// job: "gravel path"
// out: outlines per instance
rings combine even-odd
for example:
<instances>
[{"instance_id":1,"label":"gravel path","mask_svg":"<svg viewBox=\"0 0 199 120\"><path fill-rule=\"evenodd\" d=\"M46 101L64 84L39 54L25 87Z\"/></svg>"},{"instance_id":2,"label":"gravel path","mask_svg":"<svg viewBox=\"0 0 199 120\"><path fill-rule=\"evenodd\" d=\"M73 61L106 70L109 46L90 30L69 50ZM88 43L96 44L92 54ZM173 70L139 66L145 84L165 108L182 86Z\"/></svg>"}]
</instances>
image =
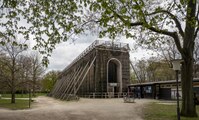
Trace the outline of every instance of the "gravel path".
<instances>
[{"instance_id":1,"label":"gravel path","mask_svg":"<svg viewBox=\"0 0 199 120\"><path fill-rule=\"evenodd\" d=\"M70 101L68 102L64 101L60 101L49 97L45 97L44 96L36 98L35 97L35 101L31 109L21 110L12 110L0 109L0 120L142 120L142 108L143 110L145 104L152 101L153 100L140 99L136 99L135 102L137 103L125 103L124 104L123 99L87 99L81 98L79 102L74 101Z\"/></svg>"}]
</instances>

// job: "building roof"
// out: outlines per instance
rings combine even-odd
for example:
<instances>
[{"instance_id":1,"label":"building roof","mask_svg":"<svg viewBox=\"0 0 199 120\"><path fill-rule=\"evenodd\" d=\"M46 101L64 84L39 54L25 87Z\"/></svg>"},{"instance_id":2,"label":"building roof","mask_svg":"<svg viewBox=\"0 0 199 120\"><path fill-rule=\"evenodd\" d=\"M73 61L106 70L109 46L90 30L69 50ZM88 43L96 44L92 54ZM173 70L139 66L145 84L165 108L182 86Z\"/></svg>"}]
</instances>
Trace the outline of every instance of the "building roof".
<instances>
[{"instance_id":1,"label":"building roof","mask_svg":"<svg viewBox=\"0 0 199 120\"><path fill-rule=\"evenodd\" d=\"M127 85L130 86L142 86L147 85L160 84L165 84L174 83L177 81L175 80L169 80L165 81L157 81L151 82L139 83ZM195 82L199 82L199 78L194 78L193 81ZM181 80L178 81L181 82Z\"/></svg>"}]
</instances>

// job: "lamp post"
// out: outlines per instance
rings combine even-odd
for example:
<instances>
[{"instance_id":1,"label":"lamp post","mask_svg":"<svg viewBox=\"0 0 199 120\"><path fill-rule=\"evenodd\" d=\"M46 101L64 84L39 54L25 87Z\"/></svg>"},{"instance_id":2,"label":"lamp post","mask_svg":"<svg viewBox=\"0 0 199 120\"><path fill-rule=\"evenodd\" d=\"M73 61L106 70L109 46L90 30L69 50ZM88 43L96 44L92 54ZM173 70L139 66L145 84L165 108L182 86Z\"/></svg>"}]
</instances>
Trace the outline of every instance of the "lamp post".
<instances>
[{"instance_id":1,"label":"lamp post","mask_svg":"<svg viewBox=\"0 0 199 120\"><path fill-rule=\"evenodd\" d=\"M176 87L177 91L177 116L178 120L180 120L180 114L179 101L179 94L178 83L179 85L178 78L178 74L181 69L181 64L182 60L180 59L176 59L172 61L173 69L174 70L176 71L176 85L177 89Z\"/></svg>"}]
</instances>

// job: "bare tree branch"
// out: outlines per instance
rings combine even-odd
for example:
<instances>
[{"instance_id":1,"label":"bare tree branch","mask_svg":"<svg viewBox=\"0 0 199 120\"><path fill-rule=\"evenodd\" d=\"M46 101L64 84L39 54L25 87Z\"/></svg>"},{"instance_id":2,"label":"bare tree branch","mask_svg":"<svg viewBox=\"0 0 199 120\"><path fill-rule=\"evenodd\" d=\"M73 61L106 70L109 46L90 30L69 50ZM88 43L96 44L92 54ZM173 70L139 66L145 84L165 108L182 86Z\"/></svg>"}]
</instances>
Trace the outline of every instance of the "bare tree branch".
<instances>
[{"instance_id":1,"label":"bare tree branch","mask_svg":"<svg viewBox=\"0 0 199 120\"><path fill-rule=\"evenodd\" d=\"M133 23L126 20L120 15L112 9L111 8L110 6L109 8L113 13L116 16L127 26L132 26L130 27L137 26L141 26L146 28L154 32L169 36L173 38L179 51L183 54L183 50L181 45L180 42L179 37L177 32L171 32L169 31L156 28L148 24L145 18L145 14L144 13L141 9L142 8L139 8L142 14L140 15L142 16L144 20L142 21L133 22ZM177 27L178 25L179 30L182 35L183 38L184 36L184 32L182 30L180 23L174 15L167 11L162 10L161 12L152 13L154 14L165 13L171 16L171 17L175 17L173 18L176 23ZM136 2L137 6L138 5L140 4Z\"/></svg>"},{"instance_id":2,"label":"bare tree branch","mask_svg":"<svg viewBox=\"0 0 199 120\"><path fill-rule=\"evenodd\" d=\"M181 26L180 22L175 15L174 15L168 11L166 10L160 10L147 14L146 15L146 16L155 15L156 14L165 13L170 16L171 20L172 18L176 24L177 29L178 28L180 34L184 39L184 33Z\"/></svg>"}]
</instances>

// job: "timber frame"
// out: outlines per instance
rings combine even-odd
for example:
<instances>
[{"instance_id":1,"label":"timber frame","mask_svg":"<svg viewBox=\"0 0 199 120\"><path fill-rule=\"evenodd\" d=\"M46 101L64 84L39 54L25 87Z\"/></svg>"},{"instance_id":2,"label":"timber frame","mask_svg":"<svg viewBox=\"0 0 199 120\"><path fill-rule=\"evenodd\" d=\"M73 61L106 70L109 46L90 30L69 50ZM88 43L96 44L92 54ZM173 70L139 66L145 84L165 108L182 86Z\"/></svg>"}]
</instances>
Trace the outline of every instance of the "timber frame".
<instances>
[{"instance_id":1,"label":"timber frame","mask_svg":"<svg viewBox=\"0 0 199 120\"><path fill-rule=\"evenodd\" d=\"M101 98L122 97L127 91L128 86L127 86L130 82L130 65L129 52L129 48L128 44L123 43L119 43L108 41L96 40L85 50L68 66L63 70L59 76L57 81L49 95L56 98L66 100L71 100L74 96L94 98L96 97Z\"/></svg>"}]
</instances>

